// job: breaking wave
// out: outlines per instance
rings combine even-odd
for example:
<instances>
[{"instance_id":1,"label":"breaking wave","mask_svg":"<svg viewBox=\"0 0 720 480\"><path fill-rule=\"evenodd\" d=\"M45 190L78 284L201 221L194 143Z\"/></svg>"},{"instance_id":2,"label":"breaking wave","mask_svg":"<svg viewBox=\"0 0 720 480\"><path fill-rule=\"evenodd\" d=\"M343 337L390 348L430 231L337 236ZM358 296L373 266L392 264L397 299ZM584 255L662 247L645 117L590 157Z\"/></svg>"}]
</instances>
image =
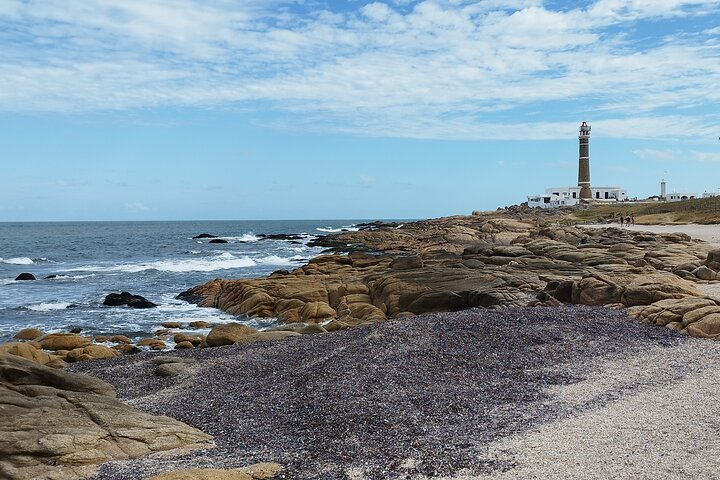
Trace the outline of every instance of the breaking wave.
<instances>
[{"instance_id":1,"label":"breaking wave","mask_svg":"<svg viewBox=\"0 0 720 480\"><path fill-rule=\"evenodd\" d=\"M48 302L47 303L43 303L32 305L28 305L25 309L38 312L45 312L57 310L62 310L68 308L73 304L66 302Z\"/></svg>"}]
</instances>

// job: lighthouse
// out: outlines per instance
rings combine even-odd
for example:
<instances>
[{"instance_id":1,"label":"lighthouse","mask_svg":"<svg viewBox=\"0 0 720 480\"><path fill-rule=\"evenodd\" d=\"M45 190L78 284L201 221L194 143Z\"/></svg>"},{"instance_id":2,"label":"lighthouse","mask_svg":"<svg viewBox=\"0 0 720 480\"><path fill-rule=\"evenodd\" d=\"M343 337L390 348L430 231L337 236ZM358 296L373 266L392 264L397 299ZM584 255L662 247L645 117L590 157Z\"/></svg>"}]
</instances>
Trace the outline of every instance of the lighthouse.
<instances>
[{"instance_id":1,"label":"lighthouse","mask_svg":"<svg viewBox=\"0 0 720 480\"><path fill-rule=\"evenodd\" d=\"M578 182L578 187L580 187L580 191L579 195L580 199L592 199L592 194L590 184L589 153L589 141L591 128L584 120L579 129L579 159Z\"/></svg>"}]
</instances>

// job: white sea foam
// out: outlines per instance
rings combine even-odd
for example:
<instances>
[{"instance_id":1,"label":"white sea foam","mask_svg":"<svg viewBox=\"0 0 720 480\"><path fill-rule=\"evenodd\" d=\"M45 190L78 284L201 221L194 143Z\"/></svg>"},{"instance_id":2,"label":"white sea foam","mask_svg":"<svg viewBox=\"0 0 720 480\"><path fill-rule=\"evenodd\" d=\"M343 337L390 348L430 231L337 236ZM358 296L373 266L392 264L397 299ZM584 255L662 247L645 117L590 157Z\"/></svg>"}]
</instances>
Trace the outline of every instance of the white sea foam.
<instances>
[{"instance_id":1,"label":"white sea foam","mask_svg":"<svg viewBox=\"0 0 720 480\"><path fill-rule=\"evenodd\" d=\"M25 309L38 312L47 312L57 310L62 310L67 308L73 304L66 302L48 302L47 303L43 303L32 305L28 305Z\"/></svg>"},{"instance_id":2,"label":"white sea foam","mask_svg":"<svg viewBox=\"0 0 720 480\"><path fill-rule=\"evenodd\" d=\"M116 272L135 273L150 270L154 270L179 273L186 272L208 272L218 270L244 268L255 266L256 262L248 256L238 257L226 252L211 258L195 259L165 260L153 262L132 264L123 264L111 266L95 266L81 267L73 270L74 271Z\"/></svg>"},{"instance_id":3,"label":"white sea foam","mask_svg":"<svg viewBox=\"0 0 720 480\"><path fill-rule=\"evenodd\" d=\"M288 258L275 255L271 255L258 259L256 262L267 265L290 265L294 262L297 262L303 258L296 256Z\"/></svg>"},{"instance_id":4,"label":"white sea foam","mask_svg":"<svg viewBox=\"0 0 720 480\"><path fill-rule=\"evenodd\" d=\"M339 228L325 227L319 227L315 230L325 233L338 233L344 231L358 231L359 229L358 227L352 226L343 226Z\"/></svg>"},{"instance_id":5,"label":"white sea foam","mask_svg":"<svg viewBox=\"0 0 720 480\"><path fill-rule=\"evenodd\" d=\"M260 238L251 232L250 233L244 234L240 236L223 236L219 238L229 241L242 242L250 243L258 241Z\"/></svg>"},{"instance_id":6,"label":"white sea foam","mask_svg":"<svg viewBox=\"0 0 720 480\"><path fill-rule=\"evenodd\" d=\"M34 264L34 262L31 258L25 257L14 257L12 258L4 259L0 258L0 262L8 264L19 265L27 265Z\"/></svg>"}]
</instances>

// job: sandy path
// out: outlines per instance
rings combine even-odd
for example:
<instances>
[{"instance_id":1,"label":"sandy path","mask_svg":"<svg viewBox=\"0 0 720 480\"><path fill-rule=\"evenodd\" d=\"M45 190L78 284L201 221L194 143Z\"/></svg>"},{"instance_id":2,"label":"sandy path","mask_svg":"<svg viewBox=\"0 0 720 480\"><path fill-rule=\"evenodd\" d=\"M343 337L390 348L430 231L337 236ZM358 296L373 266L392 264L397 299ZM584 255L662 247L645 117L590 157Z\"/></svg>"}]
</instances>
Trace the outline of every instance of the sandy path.
<instances>
[{"instance_id":1,"label":"sandy path","mask_svg":"<svg viewBox=\"0 0 720 480\"><path fill-rule=\"evenodd\" d=\"M720 355L720 342L698 340L668 349L654 349L639 357L605 363L601 372L584 382L559 388L556 394L559 401L580 405L591 402L603 393L616 392L618 397L574 417L546 424L525 434L506 438L490 446L488 452L491 458L514 460L518 466L509 471L492 475L493 479L542 479L546 478L569 479L716 479L720 470L720 371L716 368ZM683 370L687 370L680 379L669 378Z\"/></svg>"},{"instance_id":2,"label":"sandy path","mask_svg":"<svg viewBox=\"0 0 720 480\"><path fill-rule=\"evenodd\" d=\"M645 231L655 233L675 233L679 232L687 234L692 238L702 240L720 246L720 225L711 225L686 224L682 225L636 225L624 226L621 228L628 228L635 231ZM590 225L581 225L581 227L590 228L595 228L620 227L620 224L592 224Z\"/></svg>"}]
</instances>

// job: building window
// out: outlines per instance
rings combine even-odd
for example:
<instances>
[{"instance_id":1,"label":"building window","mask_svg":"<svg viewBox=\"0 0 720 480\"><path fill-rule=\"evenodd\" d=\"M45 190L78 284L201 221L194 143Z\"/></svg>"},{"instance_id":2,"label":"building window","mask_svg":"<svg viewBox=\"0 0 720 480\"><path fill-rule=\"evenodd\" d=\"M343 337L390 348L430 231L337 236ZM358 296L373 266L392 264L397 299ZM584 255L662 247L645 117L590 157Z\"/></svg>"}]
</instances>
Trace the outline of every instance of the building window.
<instances>
[{"instance_id":1,"label":"building window","mask_svg":"<svg viewBox=\"0 0 720 480\"><path fill-rule=\"evenodd\" d=\"M546 197L543 199L545 204L549 204L550 202L550 197Z\"/></svg>"},{"instance_id":2,"label":"building window","mask_svg":"<svg viewBox=\"0 0 720 480\"><path fill-rule=\"evenodd\" d=\"M576 192L572 192L572 198L574 198L575 200L576 196Z\"/></svg>"},{"instance_id":3,"label":"building window","mask_svg":"<svg viewBox=\"0 0 720 480\"><path fill-rule=\"evenodd\" d=\"M609 192L606 191L604 194L605 195L605 199L608 199L609 197Z\"/></svg>"},{"instance_id":4,"label":"building window","mask_svg":"<svg viewBox=\"0 0 720 480\"><path fill-rule=\"evenodd\" d=\"M596 192L596 199L600 199L600 192Z\"/></svg>"}]
</instances>

